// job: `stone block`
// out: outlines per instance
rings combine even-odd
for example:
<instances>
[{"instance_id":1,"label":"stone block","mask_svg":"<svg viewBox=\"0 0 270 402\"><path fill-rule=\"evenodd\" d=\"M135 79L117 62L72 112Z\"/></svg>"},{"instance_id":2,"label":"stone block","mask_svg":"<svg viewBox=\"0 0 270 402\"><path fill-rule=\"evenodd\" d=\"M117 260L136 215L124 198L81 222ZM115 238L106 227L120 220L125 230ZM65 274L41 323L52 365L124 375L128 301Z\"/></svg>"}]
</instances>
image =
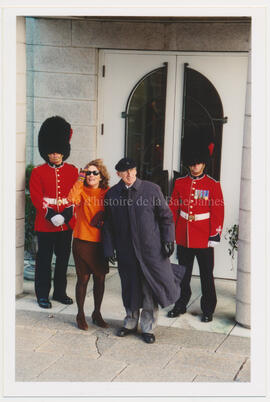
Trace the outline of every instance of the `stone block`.
<instances>
[{"instance_id":1,"label":"stone block","mask_svg":"<svg viewBox=\"0 0 270 402\"><path fill-rule=\"evenodd\" d=\"M22 190L18 191L16 191L16 219L20 219L25 217L25 192Z\"/></svg>"},{"instance_id":2,"label":"stone block","mask_svg":"<svg viewBox=\"0 0 270 402\"><path fill-rule=\"evenodd\" d=\"M35 121L34 120L34 98L32 97L27 96L26 111L26 119L27 123Z\"/></svg>"},{"instance_id":3,"label":"stone block","mask_svg":"<svg viewBox=\"0 0 270 402\"><path fill-rule=\"evenodd\" d=\"M18 326L17 328L16 326L16 335L15 333L16 341L16 353L20 350L25 350L32 351L32 352L37 349L37 348L48 340L55 335L56 331L57 330L50 330L45 328L41 328L27 327Z\"/></svg>"},{"instance_id":4,"label":"stone block","mask_svg":"<svg viewBox=\"0 0 270 402\"><path fill-rule=\"evenodd\" d=\"M250 356L250 338L237 336L230 336L225 339L225 340L216 351L217 354L221 353L222 354L229 354L245 356L247 357Z\"/></svg>"},{"instance_id":5,"label":"stone block","mask_svg":"<svg viewBox=\"0 0 270 402\"><path fill-rule=\"evenodd\" d=\"M244 364L242 368L238 374L235 380L237 382L249 382L251 381L250 376L250 359L248 359Z\"/></svg>"},{"instance_id":6,"label":"stone block","mask_svg":"<svg viewBox=\"0 0 270 402\"><path fill-rule=\"evenodd\" d=\"M73 134L71 140L71 148L72 152L76 150L89 150L89 152L94 153L96 150L96 142L97 130L96 126L82 126L72 125L73 130Z\"/></svg>"},{"instance_id":7,"label":"stone block","mask_svg":"<svg viewBox=\"0 0 270 402\"><path fill-rule=\"evenodd\" d=\"M25 131L24 133L20 133L16 135L16 161L19 162L25 162L26 156L26 138Z\"/></svg>"},{"instance_id":8,"label":"stone block","mask_svg":"<svg viewBox=\"0 0 270 402\"><path fill-rule=\"evenodd\" d=\"M26 131L26 104L17 104L16 107L16 132L19 133L25 133Z\"/></svg>"},{"instance_id":9,"label":"stone block","mask_svg":"<svg viewBox=\"0 0 270 402\"><path fill-rule=\"evenodd\" d=\"M240 270L243 272L249 273L250 271L250 260L251 256L250 252L250 243L248 242L242 241L240 238L238 241L238 270Z\"/></svg>"},{"instance_id":10,"label":"stone block","mask_svg":"<svg viewBox=\"0 0 270 402\"><path fill-rule=\"evenodd\" d=\"M241 177L245 179L251 179L251 149L249 148L245 148L244 146L242 153L242 164Z\"/></svg>"},{"instance_id":11,"label":"stone block","mask_svg":"<svg viewBox=\"0 0 270 402\"><path fill-rule=\"evenodd\" d=\"M37 377L35 381L44 381L59 382L61 381L66 382L81 381L90 382L94 381L103 382L108 382L113 380L126 366L124 363L120 362L102 359L95 359L88 357L80 356L79 360L77 355L66 355L59 359L47 369L43 370L42 374Z\"/></svg>"},{"instance_id":12,"label":"stone block","mask_svg":"<svg viewBox=\"0 0 270 402\"><path fill-rule=\"evenodd\" d=\"M250 328L251 324L250 317L250 304L247 304L240 301L237 301L236 310L236 321L243 326L247 328Z\"/></svg>"},{"instance_id":13,"label":"stone block","mask_svg":"<svg viewBox=\"0 0 270 402\"><path fill-rule=\"evenodd\" d=\"M137 335L132 335L126 338L123 338L116 343L108 350L103 354L104 358L116 361L120 361L125 362L129 364L135 364L145 366L152 366L157 368L161 368L165 366L173 357L179 349L176 345L158 344L158 342L154 343L150 348L149 345L143 342L140 335L136 334Z\"/></svg>"},{"instance_id":14,"label":"stone block","mask_svg":"<svg viewBox=\"0 0 270 402\"><path fill-rule=\"evenodd\" d=\"M230 335L233 336L239 336L249 338L251 337L251 333L250 329L246 328L238 324L237 323L231 332Z\"/></svg>"},{"instance_id":15,"label":"stone block","mask_svg":"<svg viewBox=\"0 0 270 402\"><path fill-rule=\"evenodd\" d=\"M251 83L247 83L246 92L246 97L245 114L249 116L253 115L252 114L251 105Z\"/></svg>"},{"instance_id":16,"label":"stone block","mask_svg":"<svg viewBox=\"0 0 270 402\"><path fill-rule=\"evenodd\" d=\"M232 379L225 376L224 378L220 373L220 375L219 377L203 375L199 375L194 378L193 382L205 382L209 383L218 382L232 382Z\"/></svg>"},{"instance_id":17,"label":"stone block","mask_svg":"<svg viewBox=\"0 0 270 402\"><path fill-rule=\"evenodd\" d=\"M76 321L77 307L75 303L71 306L75 306L75 310L74 314L66 314L66 308L63 310L65 313L60 315L61 314L48 314L41 319L37 322L38 328L45 328L53 330L61 331L62 334L65 333L63 336L65 339L66 333L72 343L72 335L79 335L79 340L82 335L89 337L90 333L92 337L92 335L97 329L93 326L89 326L88 331L79 331L77 327ZM55 345L60 343L59 338L53 338L52 341ZM68 292L66 293L73 298L74 289L72 293ZM53 305L57 303L56 301L53 301ZM74 283L72 287L74 288Z\"/></svg>"},{"instance_id":18,"label":"stone block","mask_svg":"<svg viewBox=\"0 0 270 402\"><path fill-rule=\"evenodd\" d=\"M210 338L208 332L204 332L195 330L183 329L168 327L163 327L159 326L155 332L156 338L159 344L174 344L181 347L185 344L185 348L200 349L212 351L212 352L216 350L221 343L225 340L226 336L225 334L212 333Z\"/></svg>"},{"instance_id":19,"label":"stone block","mask_svg":"<svg viewBox=\"0 0 270 402\"><path fill-rule=\"evenodd\" d=\"M249 54L248 59L248 69L247 78L247 82L250 83L252 82L252 59L251 54Z\"/></svg>"},{"instance_id":20,"label":"stone block","mask_svg":"<svg viewBox=\"0 0 270 402\"><path fill-rule=\"evenodd\" d=\"M34 99L34 109L35 115L34 120L41 123L50 116L57 115L61 116L67 120L71 125L76 124L95 125L96 121L96 101L80 101L41 99Z\"/></svg>"},{"instance_id":21,"label":"stone block","mask_svg":"<svg viewBox=\"0 0 270 402\"><path fill-rule=\"evenodd\" d=\"M82 168L89 162L94 159L95 159L96 155L96 150L94 149L88 149L84 150L72 150L71 154L68 160L68 162L73 164L78 168Z\"/></svg>"},{"instance_id":22,"label":"stone block","mask_svg":"<svg viewBox=\"0 0 270 402\"><path fill-rule=\"evenodd\" d=\"M22 294L23 292L23 275L16 275L15 282L15 292L16 296Z\"/></svg>"},{"instance_id":23,"label":"stone block","mask_svg":"<svg viewBox=\"0 0 270 402\"><path fill-rule=\"evenodd\" d=\"M24 190L25 188L25 162L16 162L16 190Z\"/></svg>"},{"instance_id":24,"label":"stone block","mask_svg":"<svg viewBox=\"0 0 270 402\"><path fill-rule=\"evenodd\" d=\"M95 49L74 47L65 47L35 46L28 45L27 48L27 69L29 70L51 72L71 73L84 74L97 74L97 50Z\"/></svg>"},{"instance_id":25,"label":"stone block","mask_svg":"<svg viewBox=\"0 0 270 402\"><path fill-rule=\"evenodd\" d=\"M26 144L27 148L29 145L31 148L34 144L34 142L36 147L37 145L37 138L35 138L35 134L33 133L37 132L37 134L40 127L40 125L38 124L36 124L31 121L27 121L26 124ZM35 130L35 126L37 126L37 127Z\"/></svg>"},{"instance_id":26,"label":"stone block","mask_svg":"<svg viewBox=\"0 0 270 402\"><path fill-rule=\"evenodd\" d=\"M89 334L85 331L77 331L73 333L65 331L58 330L58 332L49 339L41 344L36 350L40 352L54 353L60 350L62 355L67 355L69 356L73 354L77 355L88 356L92 359L96 359L100 356L96 347L96 336Z\"/></svg>"},{"instance_id":27,"label":"stone block","mask_svg":"<svg viewBox=\"0 0 270 402\"><path fill-rule=\"evenodd\" d=\"M20 247L16 247L16 275L20 275L21 276L23 275L24 267L24 247L22 246Z\"/></svg>"},{"instance_id":28,"label":"stone block","mask_svg":"<svg viewBox=\"0 0 270 402\"><path fill-rule=\"evenodd\" d=\"M35 96L38 97L53 98L81 100L97 100L97 76L93 75L87 75L55 73L36 72L34 75L34 80Z\"/></svg>"},{"instance_id":29,"label":"stone block","mask_svg":"<svg viewBox=\"0 0 270 402\"><path fill-rule=\"evenodd\" d=\"M51 314L44 312L39 312L20 310L16 310L16 316L15 318L16 326L27 327L31 327L35 324L42 319L43 319L49 315Z\"/></svg>"},{"instance_id":30,"label":"stone block","mask_svg":"<svg viewBox=\"0 0 270 402\"><path fill-rule=\"evenodd\" d=\"M251 219L251 215L250 211L247 211L240 209L239 214L239 239L243 240L247 242L250 242L251 225L250 224Z\"/></svg>"},{"instance_id":31,"label":"stone block","mask_svg":"<svg viewBox=\"0 0 270 402\"><path fill-rule=\"evenodd\" d=\"M251 116L245 115L244 124L244 131L243 142L243 146L246 148L251 148Z\"/></svg>"},{"instance_id":32,"label":"stone block","mask_svg":"<svg viewBox=\"0 0 270 402\"><path fill-rule=\"evenodd\" d=\"M245 179L241 179L240 198L240 209L242 209L246 211L251 211L251 180Z\"/></svg>"},{"instance_id":33,"label":"stone block","mask_svg":"<svg viewBox=\"0 0 270 402\"><path fill-rule=\"evenodd\" d=\"M212 376L217 376L221 375L225 378L233 379L236 374L243 363L245 359L241 356L220 354L214 353L208 353L204 351L196 350L192 350L183 348L171 359L167 367L169 369L173 369L177 370L181 366L185 365L189 367L193 367L197 372L199 374L206 374Z\"/></svg>"},{"instance_id":34,"label":"stone block","mask_svg":"<svg viewBox=\"0 0 270 402\"><path fill-rule=\"evenodd\" d=\"M239 271L237 273L237 294L236 296L238 301L242 301L241 302L250 304L251 302L250 297L251 299L250 290L250 273L247 273Z\"/></svg>"},{"instance_id":35,"label":"stone block","mask_svg":"<svg viewBox=\"0 0 270 402\"><path fill-rule=\"evenodd\" d=\"M160 369L153 367L149 368L136 365L129 365L117 376L113 380L113 382L192 382L196 374L196 370L191 367L187 368L186 366L181 367L177 370L164 368Z\"/></svg>"},{"instance_id":36,"label":"stone block","mask_svg":"<svg viewBox=\"0 0 270 402\"><path fill-rule=\"evenodd\" d=\"M16 366L15 381L32 381L36 379L43 371L49 367L60 358L61 354L60 352L52 353L43 353L32 351L20 349L21 350L16 351Z\"/></svg>"},{"instance_id":37,"label":"stone block","mask_svg":"<svg viewBox=\"0 0 270 402\"><path fill-rule=\"evenodd\" d=\"M16 73L20 73L25 74L26 70L26 45L21 43L17 43L16 46Z\"/></svg>"},{"instance_id":38,"label":"stone block","mask_svg":"<svg viewBox=\"0 0 270 402\"><path fill-rule=\"evenodd\" d=\"M24 218L20 218L22 219L16 219L16 247L20 247L24 245L24 224L25 222Z\"/></svg>"},{"instance_id":39,"label":"stone block","mask_svg":"<svg viewBox=\"0 0 270 402\"><path fill-rule=\"evenodd\" d=\"M49 45L58 46L71 46L71 21L66 19L60 19L27 18L26 23L26 38L27 44Z\"/></svg>"},{"instance_id":40,"label":"stone block","mask_svg":"<svg viewBox=\"0 0 270 402\"><path fill-rule=\"evenodd\" d=\"M25 17L23 16L18 16L16 19L16 42L19 43L25 43L26 41L26 24Z\"/></svg>"},{"instance_id":41,"label":"stone block","mask_svg":"<svg viewBox=\"0 0 270 402\"><path fill-rule=\"evenodd\" d=\"M250 24L248 23L239 24L231 23L214 23L208 22L204 23L198 22L193 22L191 23L185 22L166 24L166 50L179 50L200 51L248 51L249 36L250 30Z\"/></svg>"},{"instance_id":42,"label":"stone block","mask_svg":"<svg viewBox=\"0 0 270 402\"><path fill-rule=\"evenodd\" d=\"M80 46L102 48L135 49L164 49L164 33L165 25L160 23L132 22L107 22L85 21L72 21L72 42L73 46Z\"/></svg>"},{"instance_id":43,"label":"stone block","mask_svg":"<svg viewBox=\"0 0 270 402\"><path fill-rule=\"evenodd\" d=\"M17 73L16 76L16 102L26 104L26 74L24 73Z\"/></svg>"},{"instance_id":44,"label":"stone block","mask_svg":"<svg viewBox=\"0 0 270 402\"><path fill-rule=\"evenodd\" d=\"M40 156L38 149L38 147L33 147L32 153L33 155L33 165L36 166L40 165L41 164L45 163L44 159Z\"/></svg>"}]
</instances>

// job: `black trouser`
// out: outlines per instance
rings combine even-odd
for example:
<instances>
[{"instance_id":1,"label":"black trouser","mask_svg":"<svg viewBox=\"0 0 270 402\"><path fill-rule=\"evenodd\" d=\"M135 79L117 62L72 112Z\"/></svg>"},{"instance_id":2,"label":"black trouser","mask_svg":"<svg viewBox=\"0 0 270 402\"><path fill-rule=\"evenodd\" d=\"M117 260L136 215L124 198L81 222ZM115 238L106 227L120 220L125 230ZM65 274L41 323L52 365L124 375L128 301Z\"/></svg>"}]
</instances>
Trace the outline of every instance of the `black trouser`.
<instances>
[{"instance_id":1,"label":"black trouser","mask_svg":"<svg viewBox=\"0 0 270 402\"><path fill-rule=\"evenodd\" d=\"M66 230L68 231L54 232L37 232L38 248L36 259L35 278L35 291L37 299L44 298L48 298L51 287L51 265L53 253L54 252L56 256L56 261L54 275L54 296L58 297L62 297L66 295L66 290L67 282L66 275L71 248L72 230Z\"/></svg>"},{"instance_id":2,"label":"black trouser","mask_svg":"<svg viewBox=\"0 0 270 402\"><path fill-rule=\"evenodd\" d=\"M214 264L214 251L213 247L205 248L188 248L180 246L177 246L177 257L180 264L186 266L186 271L183 279L181 283L181 295L175 304L175 307L179 309L183 314L186 310L186 307L192 294L190 284L194 260L195 256L197 259L200 273L201 289L202 293L201 300L201 309L204 314L208 315L213 313L215 309L217 301L213 274Z\"/></svg>"}]
</instances>

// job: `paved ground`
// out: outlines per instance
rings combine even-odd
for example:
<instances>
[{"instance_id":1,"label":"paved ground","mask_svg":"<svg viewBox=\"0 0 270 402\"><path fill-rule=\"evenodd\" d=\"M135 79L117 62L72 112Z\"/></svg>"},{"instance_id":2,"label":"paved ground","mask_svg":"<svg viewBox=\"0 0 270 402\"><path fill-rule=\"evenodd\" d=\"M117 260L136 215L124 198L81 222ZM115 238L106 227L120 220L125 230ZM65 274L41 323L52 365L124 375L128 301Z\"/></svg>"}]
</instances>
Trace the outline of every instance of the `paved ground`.
<instances>
[{"instance_id":1,"label":"paved ground","mask_svg":"<svg viewBox=\"0 0 270 402\"><path fill-rule=\"evenodd\" d=\"M92 282L90 282L86 299L85 310L89 327L89 331L81 331L76 327L75 316L77 311L76 304L66 306L52 300L53 309L47 310L39 308L34 297L33 282L24 281L24 295L16 300L16 381L88 381L127 382L131 381L146 382L152 381L181 382L250 382L250 331L237 325L234 320L235 312L235 281L217 280L218 303L214 319L211 323L200 323L200 283L197 277L192 277L192 298L186 314L177 318L171 319L165 316L170 308L161 309L157 328L155 332L156 342L150 345L143 342L139 333L122 338L116 337L116 330L122 323L124 310L122 306L119 277L116 269L112 269L107 278L102 313L105 320L109 323L110 327L104 330L97 327L91 323L91 314L93 309ZM68 294L73 298L76 279L73 269L69 269L68 284Z\"/></svg>"}]
</instances>

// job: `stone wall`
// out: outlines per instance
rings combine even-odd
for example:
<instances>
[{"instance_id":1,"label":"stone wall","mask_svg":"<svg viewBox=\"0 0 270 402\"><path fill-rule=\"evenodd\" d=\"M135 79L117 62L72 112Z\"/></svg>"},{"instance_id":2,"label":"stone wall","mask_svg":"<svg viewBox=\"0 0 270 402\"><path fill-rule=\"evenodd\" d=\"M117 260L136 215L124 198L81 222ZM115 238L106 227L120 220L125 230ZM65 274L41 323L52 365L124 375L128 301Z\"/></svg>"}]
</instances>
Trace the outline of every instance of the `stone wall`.
<instances>
[{"instance_id":1,"label":"stone wall","mask_svg":"<svg viewBox=\"0 0 270 402\"><path fill-rule=\"evenodd\" d=\"M27 161L36 164L43 163L37 148L37 139L40 126L45 119L54 115L60 115L70 122L74 131L71 143L72 150L69 162L82 167L95 156L96 138L96 114L97 92L97 50L73 45L71 32L72 22L68 20L47 20L27 18L26 38L27 42L27 106Z\"/></svg>"},{"instance_id":2,"label":"stone wall","mask_svg":"<svg viewBox=\"0 0 270 402\"><path fill-rule=\"evenodd\" d=\"M36 164L43 162L37 150L37 136L40 125L49 116L59 114L68 120L74 129L74 133L71 144L72 149L69 161L80 167L96 156L97 113L98 49L103 48L132 49L136 50L219 51L247 51L250 26L249 22L177 22L166 23L162 22L104 21L33 18L27 18L26 30L27 50L27 69L28 73L27 92L27 161Z\"/></svg>"},{"instance_id":3,"label":"stone wall","mask_svg":"<svg viewBox=\"0 0 270 402\"><path fill-rule=\"evenodd\" d=\"M26 132L26 51L25 28L25 17L17 17L17 39L16 56L17 60L16 79L16 155L16 295L22 293L23 289L24 250L24 239L25 205L25 154Z\"/></svg>"},{"instance_id":4,"label":"stone wall","mask_svg":"<svg viewBox=\"0 0 270 402\"><path fill-rule=\"evenodd\" d=\"M249 56L249 64L247 84L246 103L245 117L244 136L242 159L241 188L240 199L239 224L238 260L237 277L237 296L236 318L237 322L246 327L250 327L250 306L251 302L250 297L250 253L251 211L251 56Z\"/></svg>"}]
</instances>

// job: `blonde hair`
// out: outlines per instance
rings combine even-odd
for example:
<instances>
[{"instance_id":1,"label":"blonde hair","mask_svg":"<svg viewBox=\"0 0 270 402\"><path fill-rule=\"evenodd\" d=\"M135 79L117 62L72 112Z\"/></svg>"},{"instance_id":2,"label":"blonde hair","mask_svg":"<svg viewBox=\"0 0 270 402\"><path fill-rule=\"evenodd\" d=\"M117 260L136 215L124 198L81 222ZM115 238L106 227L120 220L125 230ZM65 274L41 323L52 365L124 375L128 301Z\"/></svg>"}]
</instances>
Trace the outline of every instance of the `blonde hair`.
<instances>
[{"instance_id":1,"label":"blonde hair","mask_svg":"<svg viewBox=\"0 0 270 402\"><path fill-rule=\"evenodd\" d=\"M101 180L99 186L99 187L104 189L108 188L109 179L110 177L106 167L103 163L103 160L101 159L96 159L91 161L85 166L84 170L89 170L87 169L91 166L95 166L99 171L101 176Z\"/></svg>"}]
</instances>

